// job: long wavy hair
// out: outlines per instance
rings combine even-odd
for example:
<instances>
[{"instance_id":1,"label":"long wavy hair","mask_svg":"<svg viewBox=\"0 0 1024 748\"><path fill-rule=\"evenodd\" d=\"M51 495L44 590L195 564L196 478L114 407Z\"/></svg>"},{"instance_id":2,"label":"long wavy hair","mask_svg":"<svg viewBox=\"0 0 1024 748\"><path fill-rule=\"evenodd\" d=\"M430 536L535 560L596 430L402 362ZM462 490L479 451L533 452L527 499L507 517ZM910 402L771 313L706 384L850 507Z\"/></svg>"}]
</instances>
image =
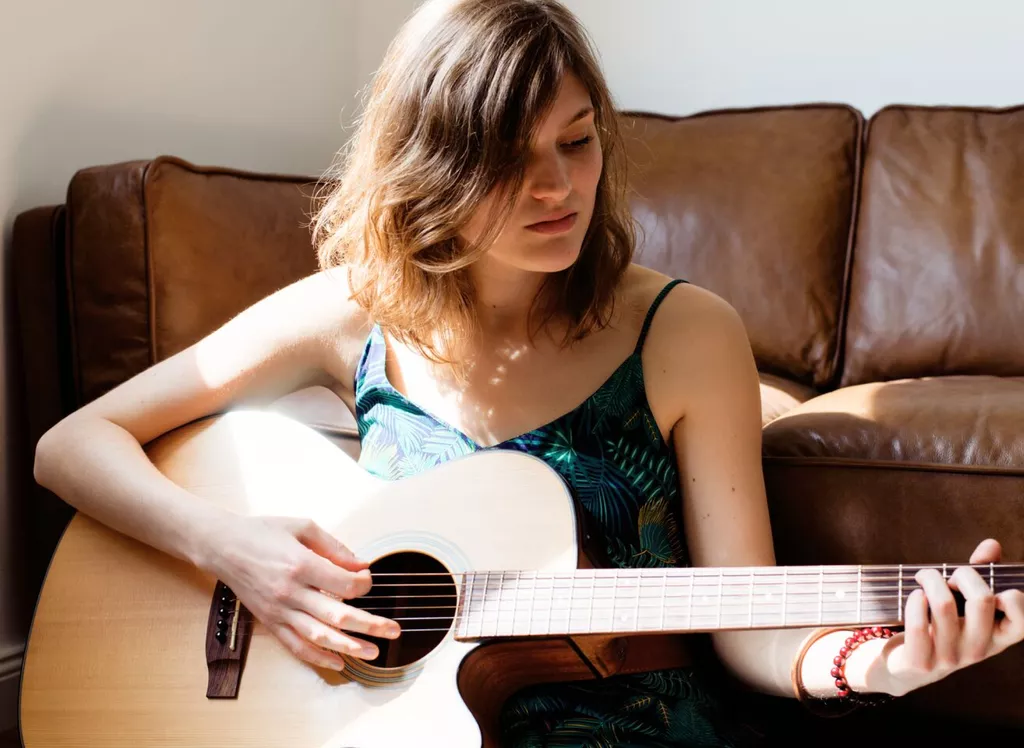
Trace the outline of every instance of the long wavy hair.
<instances>
[{"instance_id":1,"label":"long wavy hair","mask_svg":"<svg viewBox=\"0 0 1024 748\"><path fill-rule=\"evenodd\" d=\"M566 320L565 346L609 322L619 281L632 259L636 240L626 198L625 159L612 98L587 35L572 13L556 0L430 0L411 16L387 49L349 144L341 150L319 187L313 234L321 269L345 266L354 298L383 330L435 362L456 364L459 341L474 331L473 292L466 268L487 251L510 216L522 187L531 137L551 107L564 75L574 73L590 93L604 161L592 218L578 258L568 269L547 276L530 310L530 330L539 329L554 317ZM484 235L470 245L458 235L485 198L493 193L499 208Z\"/></svg>"}]
</instances>

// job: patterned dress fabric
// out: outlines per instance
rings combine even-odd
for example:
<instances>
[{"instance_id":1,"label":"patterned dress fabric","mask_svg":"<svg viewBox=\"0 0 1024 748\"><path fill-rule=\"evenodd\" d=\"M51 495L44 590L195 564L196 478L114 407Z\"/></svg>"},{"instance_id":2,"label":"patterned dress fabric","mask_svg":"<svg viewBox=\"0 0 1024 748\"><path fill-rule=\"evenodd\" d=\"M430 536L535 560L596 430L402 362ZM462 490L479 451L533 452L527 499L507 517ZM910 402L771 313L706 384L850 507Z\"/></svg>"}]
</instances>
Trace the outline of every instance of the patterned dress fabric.
<instances>
[{"instance_id":1,"label":"patterned dress fabric","mask_svg":"<svg viewBox=\"0 0 1024 748\"><path fill-rule=\"evenodd\" d=\"M589 532L602 544L609 565L621 568L685 567L689 562L682 533L680 482L674 451L659 433L646 396L641 351L655 310L672 287L684 281L676 279L665 286L650 307L634 351L589 398L575 408L538 428L486 448L407 399L389 383L385 370L386 341L377 326L370 333L355 377L356 416L361 442L360 466L381 478L395 480L410 477L452 459L486 449L517 450L542 459L563 478L583 512ZM712 690L692 668L618 676L600 681L537 685L515 694L506 704L502 715L503 745L509 748L539 748L543 746L630 747L732 746L741 729L726 719Z\"/></svg>"}]
</instances>

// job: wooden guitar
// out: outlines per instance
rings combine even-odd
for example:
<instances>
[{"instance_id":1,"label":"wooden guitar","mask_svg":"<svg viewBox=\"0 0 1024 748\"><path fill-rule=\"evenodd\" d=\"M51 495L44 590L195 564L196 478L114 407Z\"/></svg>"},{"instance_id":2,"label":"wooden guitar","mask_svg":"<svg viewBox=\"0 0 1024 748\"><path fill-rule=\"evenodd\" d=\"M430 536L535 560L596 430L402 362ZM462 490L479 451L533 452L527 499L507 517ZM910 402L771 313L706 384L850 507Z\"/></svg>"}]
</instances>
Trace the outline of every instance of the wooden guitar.
<instances>
[{"instance_id":1,"label":"wooden guitar","mask_svg":"<svg viewBox=\"0 0 1024 748\"><path fill-rule=\"evenodd\" d=\"M20 706L23 739L27 748L67 746L250 746L319 748L495 745L495 724L501 702L519 687L542 681L583 679L680 664L686 658L678 634L728 629L898 624L918 566L757 567L620 570L587 568L575 507L560 477L540 460L520 453L489 451L452 461L408 480L387 483L369 475L328 437L279 413L239 411L189 424L146 446L147 454L165 475L196 495L244 514L307 516L330 530L362 558L373 559L373 590L353 603L400 622L404 633L394 642L378 641L382 652L375 662L350 659L344 672L323 671L298 660L258 623L223 584L188 565L77 514L68 526L51 563L34 617L25 659ZM980 569L996 591L1022 585L1024 564L997 564Z\"/></svg>"}]
</instances>

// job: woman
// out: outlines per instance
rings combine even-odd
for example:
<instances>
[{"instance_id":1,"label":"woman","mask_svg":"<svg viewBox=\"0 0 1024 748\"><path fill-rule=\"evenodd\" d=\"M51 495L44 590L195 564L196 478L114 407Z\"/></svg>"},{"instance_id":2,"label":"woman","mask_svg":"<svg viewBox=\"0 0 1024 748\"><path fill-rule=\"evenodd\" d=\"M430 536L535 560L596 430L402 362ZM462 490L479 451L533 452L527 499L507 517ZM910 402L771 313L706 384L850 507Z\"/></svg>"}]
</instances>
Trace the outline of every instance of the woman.
<instances>
[{"instance_id":1,"label":"woman","mask_svg":"<svg viewBox=\"0 0 1024 748\"><path fill-rule=\"evenodd\" d=\"M317 666L342 668L337 652L373 659L377 650L360 636L397 636L398 625L345 604L371 586L367 565L321 528L293 519L235 516L203 503L161 476L139 446L184 423L240 405L266 402L303 386L325 385L342 397L358 417L364 467L385 478L398 479L483 448L519 450L537 455L565 476L612 565L773 565L775 561L761 469L759 381L743 325L734 310L715 294L631 264L634 240L624 195L625 173L611 97L583 33L571 14L554 0L450 0L426 4L401 30L376 77L356 138L318 215L315 230L322 271L262 300L191 348L152 367L69 416L44 436L37 447L36 479L86 514L218 576L293 654ZM719 633L713 637L714 651L735 678L766 694L794 695L791 672L801 694L848 701L859 693L904 694L1002 650L1024 637L1024 602L1018 592L993 596L980 576L965 565L946 583L936 570L922 571L906 604L904 633L864 641L845 662L846 696L838 696L831 661L851 633L790 630ZM504 722L507 745L725 745L734 739L699 673L690 669L614 678L598 684L545 686L520 693L505 706ZM999 543L986 539L969 559L974 563L999 560ZM955 615L951 586L968 599L964 622Z\"/></svg>"}]
</instances>

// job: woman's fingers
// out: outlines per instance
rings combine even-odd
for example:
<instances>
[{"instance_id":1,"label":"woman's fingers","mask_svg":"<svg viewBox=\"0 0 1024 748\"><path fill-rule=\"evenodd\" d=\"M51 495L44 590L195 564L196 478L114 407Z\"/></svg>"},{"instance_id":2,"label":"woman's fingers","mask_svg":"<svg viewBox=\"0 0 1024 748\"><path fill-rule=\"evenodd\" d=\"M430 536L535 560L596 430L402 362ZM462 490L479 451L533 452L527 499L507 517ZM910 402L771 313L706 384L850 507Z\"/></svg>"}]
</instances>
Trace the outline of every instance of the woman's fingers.
<instances>
[{"instance_id":1,"label":"woman's fingers","mask_svg":"<svg viewBox=\"0 0 1024 748\"><path fill-rule=\"evenodd\" d=\"M997 652L1024 640L1024 592L1019 589L1012 589L999 593L996 597L995 608L1004 613L1003 619L995 624L995 631L993 637L993 643Z\"/></svg>"},{"instance_id":2,"label":"woman's fingers","mask_svg":"<svg viewBox=\"0 0 1024 748\"><path fill-rule=\"evenodd\" d=\"M352 551L339 540L316 523L310 520L303 520L296 530L296 538L313 551L345 569L355 572L367 569L369 565L365 561L356 558Z\"/></svg>"},{"instance_id":3,"label":"woman's fingers","mask_svg":"<svg viewBox=\"0 0 1024 748\"><path fill-rule=\"evenodd\" d=\"M295 605L322 622L334 628L382 638L395 638L401 634L399 625L391 620L365 611L332 598L312 588L307 588L296 593Z\"/></svg>"},{"instance_id":4,"label":"woman's fingers","mask_svg":"<svg viewBox=\"0 0 1024 748\"><path fill-rule=\"evenodd\" d=\"M949 586L960 591L965 600L965 612L959 649L960 663L966 665L980 661L989 655L991 651L996 605L996 597L992 590L975 569L969 566L956 568L949 581Z\"/></svg>"},{"instance_id":5,"label":"woman's fingers","mask_svg":"<svg viewBox=\"0 0 1024 748\"><path fill-rule=\"evenodd\" d=\"M928 601L923 589L915 589L909 595L905 606L904 625L905 639L904 637L905 662L906 666L916 671L926 672L931 668L934 652L934 647L928 621Z\"/></svg>"},{"instance_id":6,"label":"woman's fingers","mask_svg":"<svg viewBox=\"0 0 1024 748\"><path fill-rule=\"evenodd\" d=\"M325 558L313 552L308 552L300 562L295 574L296 580L306 585L323 590L342 599L350 599L362 596L368 593L372 586L371 572L367 569L356 572L347 571Z\"/></svg>"},{"instance_id":7,"label":"woman's fingers","mask_svg":"<svg viewBox=\"0 0 1024 748\"><path fill-rule=\"evenodd\" d=\"M924 591L931 614L931 638L934 644L933 665L944 670L951 670L959 663L959 643L961 632L961 626L955 599L946 581L940 572L932 568L921 569L914 577Z\"/></svg>"},{"instance_id":8,"label":"woman's fingers","mask_svg":"<svg viewBox=\"0 0 1024 748\"><path fill-rule=\"evenodd\" d=\"M329 650L338 654L370 660L375 659L379 653L378 648L371 643L348 635L301 611L293 611L289 616L287 622L306 642L322 650Z\"/></svg>"},{"instance_id":9,"label":"woman's fingers","mask_svg":"<svg viewBox=\"0 0 1024 748\"><path fill-rule=\"evenodd\" d=\"M345 666L343 658L334 653L315 647L289 626L284 624L275 624L269 627L271 631L295 657L317 667L335 670L343 670Z\"/></svg>"},{"instance_id":10,"label":"woman's fingers","mask_svg":"<svg viewBox=\"0 0 1024 748\"><path fill-rule=\"evenodd\" d=\"M976 564L999 563L1002 556L1002 550L1001 545L997 540L989 538L982 541L976 548L972 554L969 561L970 564Z\"/></svg>"}]
</instances>

